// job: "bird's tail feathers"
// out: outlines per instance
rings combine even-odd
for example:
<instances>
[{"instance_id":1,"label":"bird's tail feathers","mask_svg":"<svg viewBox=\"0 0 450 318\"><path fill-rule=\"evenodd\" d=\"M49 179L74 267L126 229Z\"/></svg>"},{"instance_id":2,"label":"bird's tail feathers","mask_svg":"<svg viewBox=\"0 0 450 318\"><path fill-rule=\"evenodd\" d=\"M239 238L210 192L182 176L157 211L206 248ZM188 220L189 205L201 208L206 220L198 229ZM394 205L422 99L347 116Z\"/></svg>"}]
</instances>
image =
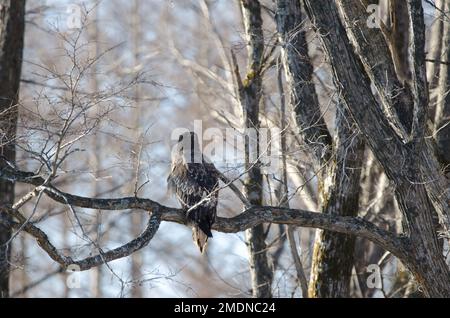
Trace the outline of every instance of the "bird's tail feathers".
<instances>
[{"instance_id":1,"label":"bird's tail feathers","mask_svg":"<svg viewBox=\"0 0 450 318\"><path fill-rule=\"evenodd\" d=\"M208 236L201 230L199 226L195 225L197 226L193 226L193 239L195 243L199 248L201 253L203 254L205 251L207 246Z\"/></svg>"},{"instance_id":2,"label":"bird's tail feathers","mask_svg":"<svg viewBox=\"0 0 450 318\"><path fill-rule=\"evenodd\" d=\"M187 213L188 220L192 227L193 231L193 239L195 243L199 248L201 253L204 253L208 239L213 236L211 230L212 222L211 218L215 218L215 211L210 208L206 206L200 206Z\"/></svg>"}]
</instances>

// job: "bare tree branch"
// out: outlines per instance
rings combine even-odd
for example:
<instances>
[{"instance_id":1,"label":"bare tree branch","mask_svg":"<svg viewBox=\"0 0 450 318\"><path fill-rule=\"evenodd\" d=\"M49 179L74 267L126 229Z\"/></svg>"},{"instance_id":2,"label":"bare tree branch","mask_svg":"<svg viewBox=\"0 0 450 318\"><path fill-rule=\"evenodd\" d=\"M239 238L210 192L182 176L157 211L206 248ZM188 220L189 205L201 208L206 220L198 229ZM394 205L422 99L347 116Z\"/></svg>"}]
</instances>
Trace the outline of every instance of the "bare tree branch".
<instances>
[{"instance_id":1,"label":"bare tree branch","mask_svg":"<svg viewBox=\"0 0 450 318\"><path fill-rule=\"evenodd\" d=\"M157 231L161 221L161 215L158 213L152 213L145 230L136 238L121 246L106 252L80 260L75 260L69 256L62 255L54 245L50 241L46 233L26 220L24 216L17 211L11 208L3 207L2 210L15 218L19 219L19 222L14 222L2 221L2 223L16 229L23 228L24 231L36 238L38 244L54 261L58 263L64 268L71 266L77 266L72 268L81 271L87 270L105 263L128 256L146 246L151 240Z\"/></svg>"},{"instance_id":2,"label":"bare tree branch","mask_svg":"<svg viewBox=\"0 0 450 318\"><path fill-rule=\"evenodd\" d=\"M152 212L147 228L139 237L122 246L99 255L76 261L69 257L59 254L55 246L51 244L46 234L30 222L27 222L27 218L15 210L9 207L1 207L7 213L14 216L18 221L7 224L16 229L23 226L23 230L35 237L42 248L48 253L51 258L63 266L74 264L80 266L80 270L85 270L110 261L127 256L147 245L158 229L160 220L184 224L188 224L183 210L162 205L153 200L135 197L127 197L106 199L82 197L63 192L51 185L44 187L44 192L54 200L61 203L83 208L107 210L116 210L137 209ZM359 236L370 240L378 244L399 258L404 260L409 257L407 239L398 236L388 231L383 230L372 223L356 217L347 217L333 216L304 210L267 206L253 207L246 209L243 213L231 218L218 217L213 227L214 230L226 233L233 233L240 232L264 223L272 223L324 229L341 233ZM0 178L36 185L44 183L44 179L31 173L17 170L8 165L0 171Z\"/></svg>"}]
</instances>

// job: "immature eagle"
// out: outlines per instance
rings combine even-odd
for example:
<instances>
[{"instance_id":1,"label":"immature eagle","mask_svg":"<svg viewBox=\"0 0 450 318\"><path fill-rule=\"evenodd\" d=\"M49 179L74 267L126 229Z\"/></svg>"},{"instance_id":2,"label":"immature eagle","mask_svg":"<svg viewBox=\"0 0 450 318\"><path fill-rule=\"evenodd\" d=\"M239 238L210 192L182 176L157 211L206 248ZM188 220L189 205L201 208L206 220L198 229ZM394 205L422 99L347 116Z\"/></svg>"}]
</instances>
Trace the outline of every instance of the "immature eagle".
<instances>
[{"instance_id":1,"label":"immature eagle","mask_svg":"<svg viewBox=\"0 0 450 318\"><path fill-rule=\"evenodd\" d=\"M218 187L219 183L214 165L207 160L200 151L199 146L198 138L196 134L192 132L188 132L179 136L179 139L172 153L172 159L171 172L167 180L169 189L176 194L177 198L186 212L188 223L193 228L193 240L199 248L202 254L204 252L208 238L212 237L211 228L215 221L218 196Z\"/></svg>"}]
</instances>

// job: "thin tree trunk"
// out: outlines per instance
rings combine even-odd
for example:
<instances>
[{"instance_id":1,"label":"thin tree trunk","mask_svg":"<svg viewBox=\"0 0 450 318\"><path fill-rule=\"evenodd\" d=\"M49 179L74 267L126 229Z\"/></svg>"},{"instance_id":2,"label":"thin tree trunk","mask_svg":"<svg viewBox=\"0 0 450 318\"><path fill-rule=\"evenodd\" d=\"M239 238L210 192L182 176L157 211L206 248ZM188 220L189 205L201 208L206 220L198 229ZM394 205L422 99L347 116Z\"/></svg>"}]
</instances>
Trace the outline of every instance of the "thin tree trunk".
<instances>
[{"instance_id":1,"label":"thin tree trunk","mask_svg":"<svg viewBox=\"0 0 450 318\"><path fill-rule=\"evenodd\" d=\"M321 112L319 103L314 84L312 80L313 70L309 55L304 28L304 19L302 18L300 1L278 0L276 14L277 28L282 49L282 59L286 75L286 79L289 86L290 105L295 113L295 117L300 134L304 141L313 152L319 166L325 164L330 157L331 151L332 139L326 125Z\"/></svg>"},{"instance_id":2,"label":"thin tree trunk","mask_svg":"<svg viewBox=\"0 0 450 318\"><path fill-rule=\"evenodd\" d=\"M70 218L65 215L64 216L61 221L62 221L62 227L61 225L62 233L62 245L66 247L71 245L70 244L71 224ZM67 284L67 277L68 279L67 271L63 271L62 275L59 275L60 281L64 289L63 288L62 297L64 298L68 298L72 296L72 292L76 290L69 288L69 284Z\"/></svg>"},{"instance_id":3,"label":"thin tree trunk","mask_svg":"<svg viewBox=\"0 0 450 318\"><path fill-rule=\"evenodd\" d=\"M102 288L102 281L104 270L104 265L102 265L92 269L91 274L91 293L92 297L99 298L103 297ZM95 57L100 56L100 39L98 23L99 15L99 6L96 6L94 15L95 19L92 24L92 38L94 47L93 52ZM93 184L94 197L98 197L100 189L99 190L98 182L101 160L99 151L94 151L92 154L91 162L94 172L93 174L96 179ZM102 239L101 234L102 230L101 226L102 218L102 210L96 210L95 230L96 234L95 241L98 246L102 246ZM95 94L99 89L99 83L97 74L99 73L98 67L98 63L94 63L93 67L94 71L92 75L92 90ZM93 136L94 149L100 149L101 145L98 134ZM95 118L99 112L97 108L93 108L93 117Z\"/></svg>"},{"instance_id":4,"label":"thin tree trunk","mask_svg":"<svg viewBox=\"0 0 450 318\"><path fill-rule=\"evenodd\" d=\"M336 118L337 136L335 143L334 158L327 167L327 175L322 192L322 207L323 213L344 216L357 216L359 209L360 178L364 151L364 144L360 135L347 111L342 107L338 106ZM318 230L314 248L309 291L309 297L323 297L334 298L350 296L350 287L351 275L354 261L355 237L328 231Z\"/></svg>"},{"instance_id":5,"label":"thin tree trunk","mask_svg":"<svg viewBox=\"0 0 450 318\"><path fill-rule=\"evenodd\" d=\"M257 136L246 134L245 147L245 167L247 174L244 184L244 191L251 204L258 206L262 205L262 185L263 181L258 159L252 162L251 158L259 158L259 111L262 89L261 63L263 58L264 42L262 27L261 7L259 1L253 0L241 0L241 4L248 49L248 69L246 78L239 92L241 105L243 110L245 128L247 133L253 131ZM272 297L271 286L273 277L273 273L268 261L264 227L262 224L246 231L252 281L252 291L253 297L262 298ZM249 142L251 138L254 142Z\"/></svg>"},{"instance_id":6,"label":"thin tree trunk","mask_svg":"<svg viewBox=\"0 0 450 318\"><path fill-rule=\"evenodd\" d=\"M287 170L287 145L286 140L287 128L285 95L284 95L282 75L283 68L278 64L278 76L277 76L280 95L280 101L281 121L280 125L281 129L281 140L282 162L282 190L280 193L278 200L280 206L289 208L289 194ZM286 235L296 270L297 276L297 282L301 289L303 298L307 298L308 292L308 283L301 258L298 252L294 234L297 232L296 227L289 225L287 226ZM302 245L300 241L298 245Z\"/></svg>"},{"instance_id":7,"label":"thin tree trunk","mask_svg":"<svg viewBox=\"0 0 450 318\"><path fill-rule=\"evenodd\" d=\"M411 81L411 75L409 63L409 55L408 51L409 45L409 22L407 0L389 0L389 14L391 38L390 37L391 45L391 52L399 79L403 81Z\"/></svg>"},{"instance_id":8,"label":"thin tree trunk","mask_svg":"<svg viewBox=\"0 0 450 318\"><path fill-rule=\"evenodd\" d=\"M430 91L437 87L438 82L440 66L439 59L440 61L443 43L442 39L443 25L443 16L441 12L444 10L444 0L436 0L435 3L436 8L434 13L435 17L430 33L430 38L428 48L428 52L427 59L432 60L428 62L427 67L427 78L429 85ZM434 105L433 100L432 99L430 105ZM431 114L431 118L433 119L433 114Z\"/></svg>"},{"instance_id":9,"label":"thin tree trunk","mask_svg":"<svg viewBox=\"0 0 450 318\"><path fill-rule=\"evenodd\" d=\"M324 121L312 79L313 66L310 61L304 30L304 21L302 17L300 3L296 1L277 0L277 27L282 48L282 54L290 91L290 102L296 114L296 119L305 143L313 150L319 167L326 167L319 177L319 190L321 197L323 212L339 215L346 215L358 212L359 183L361 159L363 154L363 147L361 139L353 130L351 120L347 123L343 115L344 110L338 110L338 138L335 144L336 158L331 159L332 140ZM350 236L342 235L326 231L317 231L311 274L309 290L309 297L347 297L349 293L349 287L353 262L354 239Z\"/></svg>"},{"instance_id":10,"label":"thin tree trunk","mask_svg":"<svg viewBox=\"0 0 450 318\"><path fill-rule=\"evenodd\" d=\"M25 23L25 0L0 0L0 139L0 155L4 156L8 161L15 162L15 142L17 122L19 89L23 49L23 42ZM11 229L0 224L0 298L9 297L10 253L10 246L9 241L11 237ZM0 204L12 206L14 198L14 183L3 179L0 182ZM1 213L0 218L11 218L5 214Z\"/></svg>"},{"instance_id":11,"label":"thin tree trunk","mask_svg":"<svg viewBox=\"0 0 450 318\"><path fill-rule=\"evenodd\" d=\"M134 0L132 12L132 18L133 32L132 36L133 40L133 62L136 67L140 62L140 48L142 37L140 26L141 25L140 0ZM131 293L133 298L142 298L143 294L142 286L139 282L142 278L142 273L143 257L142 253L139 251L131 255L131 275L133 282ZM140 100L140 93L139 86L136 86L134 92L135 104L134 133L134 139L136 142L141 141L142 137L140 134L141 130L142 111ZM141 213L131 213L131 233L134 238L141 233L143 224L145 224L145 221ZM135 160L135 165L134 169L135 173L135 187L138 185L140 179L139 172L140 151L139 148L143 146L138 144L134 151L136 155ZM133 190L136 191L137 187Z\"/></svg>"},{"instance_id":12,"label":"thin tree trunk","mask_svg":"<svg viewBox=\"0 0 450 318\"><path fill-rule=\"evenodd\" d=\"M442 47L440 57L442 61L448 63L446 64L440 64L438 89L435 119L435 135L438 152L438 157L441 163L444 168L448 178L450 178L450 128L450 66L447 64L450 62L450 50L449 46L450 40L450 14L450 3L448 0L445 4L444 10L446 13L447 17L443 22Z\"/></svg>"}]
</instances>

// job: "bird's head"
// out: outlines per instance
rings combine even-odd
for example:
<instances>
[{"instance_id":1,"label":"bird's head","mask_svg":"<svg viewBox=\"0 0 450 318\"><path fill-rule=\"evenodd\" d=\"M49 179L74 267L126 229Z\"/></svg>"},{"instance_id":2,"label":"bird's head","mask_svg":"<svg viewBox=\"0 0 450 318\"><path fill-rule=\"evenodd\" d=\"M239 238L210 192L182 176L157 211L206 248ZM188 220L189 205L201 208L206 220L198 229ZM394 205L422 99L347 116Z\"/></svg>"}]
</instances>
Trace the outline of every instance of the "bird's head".
<instances>
[{"instance_id":1,"label":"bird's head","mask_svg":"<svg viewBox=\"0 0 450 318\"><path fill-rule=\"evenodd\" d=\"M179 135L178 141L174 150L172 161L180 162L180 160L183 164L190 163L202 163L202 154L197 134L193 132L187 132Z\"/></svg>"}]
</instances>

